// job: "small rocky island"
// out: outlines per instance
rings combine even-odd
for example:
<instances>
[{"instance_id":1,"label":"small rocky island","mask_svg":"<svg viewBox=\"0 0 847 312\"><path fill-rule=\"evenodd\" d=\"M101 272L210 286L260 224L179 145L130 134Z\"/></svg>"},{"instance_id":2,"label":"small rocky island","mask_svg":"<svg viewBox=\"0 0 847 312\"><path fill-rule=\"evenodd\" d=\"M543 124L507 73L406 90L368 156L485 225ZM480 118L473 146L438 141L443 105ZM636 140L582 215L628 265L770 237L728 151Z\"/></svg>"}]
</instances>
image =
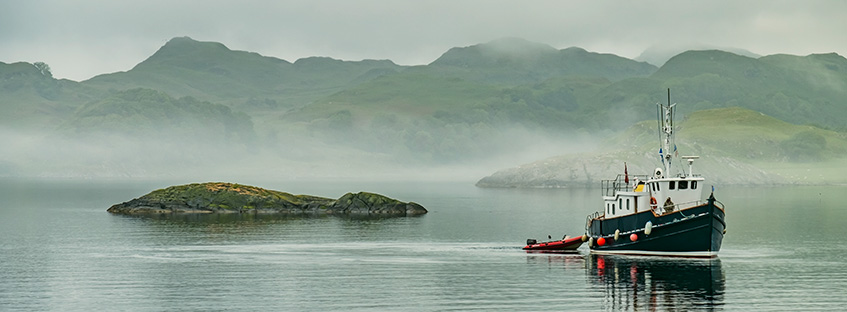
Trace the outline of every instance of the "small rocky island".
<instances>
[{"instance_id":1,"label":"small rocky island","mask_svg":"<svg viewBox=\"0 0 847 312\"><path fill-rule=\"evenodd\" d=\"M111 213L132 215L139 214L186 213L267 213L292 214L376 215L397 216L409 216L425 214L427 210L419 204L412 202L403 202L377 194L364 192L356 193L347 193L338 199L334 199L305 195L297 195L250 186L230 183L211 182L209 183L197 183L170 187L157 190L138 198L112 206L107 211Z\"/></svg>"}]
</instances>

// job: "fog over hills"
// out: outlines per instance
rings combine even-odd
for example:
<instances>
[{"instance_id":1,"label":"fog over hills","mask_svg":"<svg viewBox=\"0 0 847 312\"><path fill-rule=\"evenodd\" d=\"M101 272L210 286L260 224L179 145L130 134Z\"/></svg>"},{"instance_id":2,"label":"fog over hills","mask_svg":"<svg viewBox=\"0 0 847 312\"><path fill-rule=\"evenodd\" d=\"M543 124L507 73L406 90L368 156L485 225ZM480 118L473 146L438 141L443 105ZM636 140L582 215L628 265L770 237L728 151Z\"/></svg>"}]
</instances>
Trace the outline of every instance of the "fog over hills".
<instances>
[{"instance_id":1,"label":"fog over hills","mask_svg":"<svg viewBox=\"0 0 847 312\"><path fill-rule=\"evenodd\" d=\"M643 51L641 54L634 58L634 60L646 62L653 65L661 67L671 58L681 53L688 51L718 50L752 58L758 58L762 56L744 49L729 47L722 47L698 44L681 45L660 45L652 46Z\"/></svg>"},{"instance_id":2,"label":"fog over hills","mask_svg":"<svg viewBox=\"0 0 847 312\"><path fill-rule=\"evenodd\" d=\"M840 161L847 114L847 59L837 54L747 56L719 50L689 51L673 56L659 68L647 63L573 47L561 49L513 37L449 50L429 65L401 66L389 60L342 61L326 57L303 58L292 62L255 53L228 49L224 44L177 37L129 71L105 74L80 82L53 79L47 64L0 63L0 110L3 130L0 139L8 148L0 152L0 176L156 177L161 176L263 176L268 178L349 177L388 178L449 178L473 180L500 169L557 155L614 151L608 140L627 132L642 121L655 119L654 103L666 100L666 90L670 87L682 118L704 110L716 115L733 106L764 114L793 126L810 127L826 143L814 157L791 156L785 151L821 141L817 136L794 134L768 140L784 150L760 149L773 157L748 158L744 143L731 148L712 141L721 158L771 176L793 168ZM750 129L717 130L731 143L749 134L773 130L761 124Z\"/></svg>"},{"instance_id":3,"label":"fog over hills","mask_svg":"<svg viewBox=\"0 0 847 312\"><path fill-rule=\"evenodd\" d=\"M548 45L531 42L517 38L505 38L487 43L450 49L429 65L433 72L444 71L450 75L470 80L508 85L514 85L543 82L548 79L559 77L600 77L613 81L636 77L645 77L656 71L656 67L646 63L635 61L614 55L589 52L581 48L575 47L558 50Z\"/></svg>"},{"instance_id":4,"label":"fog over hills","mask_svg":"<svg viewBox=\"0 0 847 312\"><path fill-rule=\"evenodd\" d=\"M821 129L813 126L794 125L748 109L733 107L698 111L677 123L677 140L679 155L697 155L702 157L694 165L694 172L709 176L709 181L718 185L737 184L766 185L843 183L844 167L847 161L843 156L847 149L847 133ZM623 174L625 163L629 174L648 174L661 165L658 151L660 144L657 137L656 121L646 121L634 125L604 142L608 148L586 153L579 153L557 156L498 171L478 181L477 185L484 187L519 187L532 188L597 186L603 180L613 179L619 174ZM677 158L673 168L682 172L688 172L687 164Z\"/></svg>"}]
</instances>

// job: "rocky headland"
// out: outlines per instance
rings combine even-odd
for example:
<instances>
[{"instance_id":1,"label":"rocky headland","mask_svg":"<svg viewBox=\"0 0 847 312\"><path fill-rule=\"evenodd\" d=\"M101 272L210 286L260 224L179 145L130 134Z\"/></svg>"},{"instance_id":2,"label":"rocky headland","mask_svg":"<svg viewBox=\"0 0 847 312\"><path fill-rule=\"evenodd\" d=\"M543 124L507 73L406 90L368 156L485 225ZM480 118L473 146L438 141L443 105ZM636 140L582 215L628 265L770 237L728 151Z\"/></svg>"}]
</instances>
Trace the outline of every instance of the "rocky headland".
<instances>
[{"instance_id":1,"label":"rocky headland","mask_svg":"<svg viewBox=\"0 0 847 312\"><path fill-rule=\"evenodd\" d=\"M232 183L208 182L174 186L153 191L141 197L110 207L107 211L111 213L132 215L140 214L189 213L263 213L296 214L372 215L409 216L425 214L427 210L419 204L412 202L403 202L377 194L364 192L348 193L337 199L333 199L307 195L293 195L288 193Z\"/></svg>"},{"instance_id":2,"label":"rocky headland","mask_svg":"<svg viewBox=\"0 0 847 312\"><path fill-rule=\"evenodd\" d=\"M650 174L658 166L655 155L649 151L611 151L613 152L576 154L558 156L498 171L479 180L475 186L486 188L570 188L599 187L601 180L615 179L618 174L624 174L624 163L627 163L629 174ZM693 164L695 173L705 175L710 182L719 185L776 185L788 183L786 178L763 170L730 157L701 153L704 157ZM687 170L687 164L683 168L679 163L672 169Z\"/></svg>"}]
</instances>

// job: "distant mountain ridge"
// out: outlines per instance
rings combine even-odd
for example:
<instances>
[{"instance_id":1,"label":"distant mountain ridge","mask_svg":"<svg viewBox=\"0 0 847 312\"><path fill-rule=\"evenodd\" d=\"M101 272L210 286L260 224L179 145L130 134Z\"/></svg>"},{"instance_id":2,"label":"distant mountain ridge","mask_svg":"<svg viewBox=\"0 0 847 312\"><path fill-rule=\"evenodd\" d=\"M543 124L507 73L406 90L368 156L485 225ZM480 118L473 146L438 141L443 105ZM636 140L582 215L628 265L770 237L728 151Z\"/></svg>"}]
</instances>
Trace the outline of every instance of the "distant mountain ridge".
<instances>
[{"instance_id":1,"label":"distant mountain ridge","mask_svg":"<svg viewBox=\"0 0 847 312\"><path fill-rule=\"evenodd\" d=\"M133 140L142 140L147 150L157 144L143 137L146 130L164 134L186 130L211 144L201 146L205 154L231 142L217 140L226 136L252 141L239 152L269 158L311 160L315 154L342 164L352 154L408 167L412 165L475 164L487 160L524 159L536 151L543 154L568 152L563 141L589 147L599 137L611 137L644 120L655 119L652 103L666 101L664 89L672 89L682 118L699 111L732 107L739 107L763 113L788 123L845 132L847 116L847 59L837 54L815 54L807 56L775 55L756 58L718 50L688 51L675 55L659 68L647 63L573 47L561 49L512 37L449 50L429 65L401 66L387 60L344 61L325 57L307 57L291 62L250 52L229 50L224 44L177 37L128 71L101 75L82 82L55 79L31 63L0 64L0 121L13 132L43 130L46 136L68 138L84 132L121 133L131 147ZM122 162L116 158L100 163L90 156L92 169ZM13 168L19 160L6 157L0 168ZM142 100L147 95L164 100L157 102ZM192 155L186 158L190 164L200 156ZM144 130L132 133L134 123Z\"/></svg>"},{"instance_id":2,"label":"distant mountain ridge","mask_svg":"<svg viewBox=\"0 0 847 312\"><path fill-rule=\"evenodd\" d=\"M776 55L755 59L721 51L689 51L676 56L654 74L653 78L669 80L683 85L680 94L680 101L696 102L705 108L704 100L712 103L715 107L740 106L766 113L777 118L796 124L812 124L834 128L845 127L844 121L847 116L847 103L843 100L847 92L847 59L836 54L799 56Z\"/></svg>"},{"instance_id":3,"label":"distant mountain ridge","mask_svg":"<svg viewBox=\"0 0 847 312\"><path fill-rule=\"evenodd\" d=\"M151 56L128 71L96 76L82 83L99 89L126 89L138 87L160 90L176 96L193 96L201 99L225 103L233 107L252 104L258 99L274 108L287 108L303 106L318 97L330 94L356 82L360 82L363 76L372 75L372 70L393 72L403 68L390 61L374 61L370 60L354 62L315 57L302 59L292 63L277 58L264 56L252 52L234 51L217 42L200 42L187 37L180 37L172 39Z\"/></svg>"},{"instance_id":4,"label":"distant mountain ridge","mask_svg":"<svg viewBox=\"0 0 847 312\"><path fill-rule=\"evenodd\" d=\"M661 46L652 46L647 48L638 56L634 58L634 60L641 61L660 67L664 65L672 57L687 51L719 50L729 52L735 54L752 58L758 58L762 56L744 49L698 44L677 44L679 45Z\"/></svg>"},{"instance_id":5,"label":"distant mountain ridge","mask_svg":"<svg viewBox=\"0 0 847 312\"><path fill-rule=\"evenodd\" d=\"M577 47L558 50L550 46L517 38L506 38L467 47L450 49L427 67L440 69L453 68L448 71L450 75L476 81L514 85L541 82L554 77L600 77L613 81L636 77L648 76L657 70L655 66L610 54L593 53Z\"/></svg>"}]
</instances>

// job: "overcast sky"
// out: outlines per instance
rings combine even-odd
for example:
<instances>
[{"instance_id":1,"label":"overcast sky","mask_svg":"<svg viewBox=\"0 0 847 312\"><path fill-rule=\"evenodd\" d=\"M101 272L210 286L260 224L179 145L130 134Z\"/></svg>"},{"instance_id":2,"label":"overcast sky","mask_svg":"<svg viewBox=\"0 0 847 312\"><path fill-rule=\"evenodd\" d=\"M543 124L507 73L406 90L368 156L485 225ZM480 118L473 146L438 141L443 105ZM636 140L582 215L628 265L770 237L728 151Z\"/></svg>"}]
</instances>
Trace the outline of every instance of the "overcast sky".
<instances>
[{"instance_id":1,"label":"overcast sky","mask_svg":"<svg viewBox=\"0 0 847 312\"><path fill-rule=\"evenodd\" d=\"M327 56L343 60L388 59L403 65L428 64L450 48L478 44L505 37L518 37L560 48L578 46L588 50L635 58L648 47L699 45L740 48L762 55L785 53L799 55L834 52L847 56L847 1L748 1L726 0L707 1L603 0L582 1L568 0L544 1L525 0L489 1L400 1L390 0L368 1L177 1L173 0L115 1L80 0L76 1L0 0L0 63L44 61L51 66L55 77L82 81L98 74L128 70L151 55L169 39L186 35L197 40L221 42L231 49L251 51L292 61L306 56Z\"/></svg>"}]
</instances>

